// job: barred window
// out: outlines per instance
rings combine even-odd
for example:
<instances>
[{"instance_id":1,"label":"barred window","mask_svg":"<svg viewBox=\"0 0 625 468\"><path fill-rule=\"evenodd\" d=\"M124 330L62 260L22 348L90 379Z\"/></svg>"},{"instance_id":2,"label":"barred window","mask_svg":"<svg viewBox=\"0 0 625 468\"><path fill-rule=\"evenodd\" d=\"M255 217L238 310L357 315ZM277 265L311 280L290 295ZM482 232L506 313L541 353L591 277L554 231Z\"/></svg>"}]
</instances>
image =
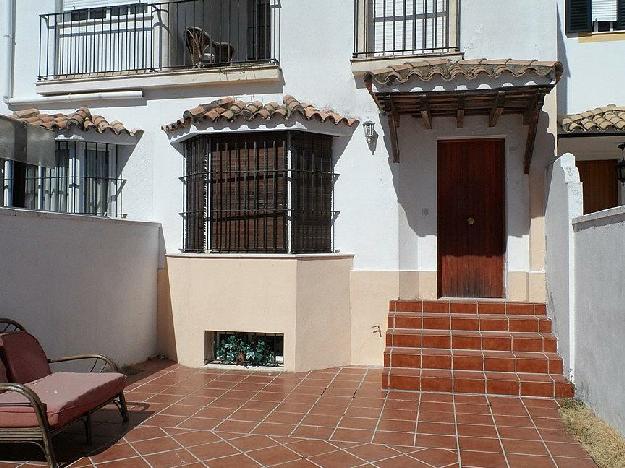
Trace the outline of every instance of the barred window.
<instances>
[{"instance_id":1,"label":"barred window","mask_svg":"<svg viewBox=\"0 0 625 468\"><path fill-rule=\"evenodd\" d=\"M10 160L0 160L0 181L1 185L0 206L17 207L29 209L112 217L124 216L122 209L122 191L126 181L117 177L118 167L118 147L114 144L67 141L57 141L55 151L55 167L41 167Z\"/></svg>"},{"instance_id":2,"label":"barred window","mask_svg":"<svg viewBox=\"0 0 625 468\"><path fill-rule=\"evenodd\" d=\"M288 253L320 253L332 251L333 193L334 180L331 137L301 132L259 133L199 136L187 141L185 147L185 173L184 252L201 252L208 250L213 252Z\"/></svg>"}]
</instances>

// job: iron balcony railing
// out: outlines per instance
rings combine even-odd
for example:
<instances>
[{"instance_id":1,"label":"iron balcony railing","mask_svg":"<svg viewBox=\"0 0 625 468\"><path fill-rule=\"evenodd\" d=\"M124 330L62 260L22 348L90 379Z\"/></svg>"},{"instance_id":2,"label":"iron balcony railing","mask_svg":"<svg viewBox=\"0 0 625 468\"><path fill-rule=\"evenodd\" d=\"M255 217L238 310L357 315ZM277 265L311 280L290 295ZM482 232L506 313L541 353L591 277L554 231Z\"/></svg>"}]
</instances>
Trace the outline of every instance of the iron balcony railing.
<instances>
[{"instance_id":1,"label":"iron balcony railing","mask_svg":"<svg viewBox=\"0 0 625 468\"><path fill-rule=\"evenodd\" d=\"M445 54L459 51L460 37L460 0L355 0L354 27L354 58L367 58L388 56Z\"/></svg>"},{"instance_id":2,"label":"iron balcony railing","mask_svg":"<svg viewBox=\"0 0 625 468\"><path fill-rule=\"evenodd\" d=\"M66 213L98 216L116 218L125 217L123 210L123 189L126 183L125 179L104 177L77 177L57 175L45 175L20 178L4 178L0 187L0 206Z\"/></svg>"},{"instance_id":3,"label":"iron balcony railing","mask_svg":"<svg viewBox=\"0 0 625 468\"><path fill-rule=\"evenodd\" d=\"M38 80L46 80L73 77L145 73L188 68L198 68L250 63L277 63L279 59L280 28L279 23L280 11L274 0L181 0L148 4L144 3L83 9L40 15L40 58Z\"/></svg>"}]
</instances>

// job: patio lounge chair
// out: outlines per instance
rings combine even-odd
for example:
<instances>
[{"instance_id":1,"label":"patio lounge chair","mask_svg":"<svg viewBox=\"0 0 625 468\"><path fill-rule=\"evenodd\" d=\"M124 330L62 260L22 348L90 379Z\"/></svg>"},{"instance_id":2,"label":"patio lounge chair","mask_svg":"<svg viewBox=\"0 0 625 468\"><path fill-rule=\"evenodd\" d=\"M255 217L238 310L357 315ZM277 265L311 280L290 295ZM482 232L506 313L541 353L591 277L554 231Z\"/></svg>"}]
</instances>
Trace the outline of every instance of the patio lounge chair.
<instances>
[{"instance_id":1,"label":"patio lounge chair","mask_svg":"<svg viewBox=\"0 0 625 468\"><path fill-rule=\"evenodd\" d=\"M205 31L197 27L190 27L185 30L185 38L186 46L190 54L193 67L201 67L205 64L225 64L230 63L234 55L234 48L229 42L214 42Z\"/></svg>"},{"instance_id":2,"label":"patio lounge chair","mask_svg":"<svg viewBox=\"0 0 625 468\"><path fill-rule=\"evenodd\" d=\"M57 467L52 441L53 436L78 420L84 421L88 442L92 443L90 414L112 402L116 403L125 424L129 419L123 391L126 383L126 377L119 372L117 365L107 357L95 354L74 356L57 359L48 359L36 338L31 335L18 323L9 319L0 319L0 443L33 443L42 448L50 467ZM91 372L52 372L50 364L78 360L94 360ZM104 372L107 367L110 371Z\"/></svg>"}]
</instances>

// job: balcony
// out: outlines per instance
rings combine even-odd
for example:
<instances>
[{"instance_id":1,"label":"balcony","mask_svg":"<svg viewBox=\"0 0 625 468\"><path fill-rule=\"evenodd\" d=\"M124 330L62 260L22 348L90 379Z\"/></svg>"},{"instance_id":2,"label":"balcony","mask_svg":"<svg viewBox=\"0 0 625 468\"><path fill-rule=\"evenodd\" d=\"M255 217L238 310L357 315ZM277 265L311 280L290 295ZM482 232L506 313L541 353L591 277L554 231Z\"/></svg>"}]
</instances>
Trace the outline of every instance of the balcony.
<instances>
[{"instance_id":1,"label":"balcony","mask_svg":"<svg viewBox=\"0 0 625 468\"><path fill-rule=\"evenodd\" d=\"M460 54L460 0L356 0L354 18L354 50L352 63L354 72L369 71L366 63L371 61L404 62L414 57Z\"/></svg>"},{"instance_id":2,"label":"balcony","mask_svg":"<svg viewBox=\"0 0 625 468\"><path fill-rule=\"evenodd\" d=\"M40 15L40 34L38 83L41 94L46 94L46 83L63 81L58 89L66 92L67 81L118 78L122 80L180 72L211 72L235 69L261 68L272 65L276 68L279 61L279 8L273 6L273 0L184 0L158 3L109 6ZM56 91L52 87L47 93L52 94ZM121 89L117 83L113 89Z\"/></svg>"}]
</instances>

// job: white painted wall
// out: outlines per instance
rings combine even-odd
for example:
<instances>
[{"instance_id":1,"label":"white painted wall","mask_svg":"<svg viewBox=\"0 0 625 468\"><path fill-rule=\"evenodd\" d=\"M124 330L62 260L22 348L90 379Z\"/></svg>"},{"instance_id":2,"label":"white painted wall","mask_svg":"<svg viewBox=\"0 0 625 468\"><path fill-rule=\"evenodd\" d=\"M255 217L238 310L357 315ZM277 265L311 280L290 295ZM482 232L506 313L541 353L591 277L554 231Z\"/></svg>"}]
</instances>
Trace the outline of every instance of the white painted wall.
<instances>
[{"instance_id":1,"label":"white painted wall","mask_svg":"<svg viewBox=\"0 0 625 468\"><path fill-rule=\"evenodd\" d=\"M17 320L38 338L49 356L56 357L80 353L101 353L109 355L120 364L129 364L143 361L157 351L156 319L157 305L157 273L162 246L159 224L104 219L91 217L0 208L0 315Z\"/></svg>"},{"instance_id":2,"label":"white painted wall","mask_svg":"<svg viewBox=\"0 0 625 468\"><path fill-rule=\"evenodd\" d=\"M612 209L586 215L573 220L575 243L575 282L576 324L575 331L577 352L575 377L576 394L590 405L598 415L625 435L625 401L619 397L625 385L625 372L622 359L625 336L624 304L625 298L625 206Z\"/></svg>"},{"instance_id":3,"label":"white painted wall","mask_svg":"<svg viewBox=\"0 0 625 468\"><path fill-rule=\"evenodd\" d=\"M547 288L547 302L548 314L552 318L554 330L559 342L558 350L563 359L565 371L570 374L573 367L575 336L575 313L574 264L575 246L573 234L572 219L583 214L583 193L578 171L575 165L575 157L571 154L565 154L557 159L547 170L546 185L546 212L545 219L546 253L545 265Z\"/></svg>"},{"instance_id":4,"label":"white painted wall","mask_svg":"<svg viewBox=\"0 0 625 468\"><path fill-rule=\"evenodd\" d=\"M124 208L131 219L154 220L162 223L167 252L174 253L181 247L183 199L181 181L183 165L180 150L171 145L160 126L179 118L184 110L226 95L263 101L280 100L283 94L290 94L321 107L331 107L337 111L364 121L372 119L379 135L375 148L368 147L361 125L351 135L335 140L337 182L335 208L340 211L335 226L335 246L342 252L355 253L354 268L360 270L434 269L435 257L435 170L432 150L436 135L448 135L449 124L435 120L436 134L422 130L416 122L401 127L403 141L420 143L404 150L401 164L391 163L389 157L390 146L386 122L381 122L377 107L361 81L352 74L350 60L353 50L353 2L330 0L281 0L281 56L283 82L199 85L192 88L167 88L144 91L145 99L138 101L105 101L74 103L63 108L56 104L46 104L48 112L69 111L83 104L111 120L120 119L129 127L140 127L145 133L125 164L121 176L128 180L124 195ZM500 1L496 10L488 0L472 0L462 11L461 43L467 58L513 58L549 60L556 58L556 15L554 3L542 0ZM502 134L510 130L510 168L509 197L522 197L509 202L510 268L528 271L528 177L519 172L525 128L515 120L513 125L502 119L496 131ZM16 98L36 97L37 51L32 41L39 24L38 14L54 11L54 0L19 0L17 16L16 90ZM553 140L538 138L536 154L553 154ZM411 216L422 217L416 229L407 225L407 211L417 209ZM509 21L502 21L501 11L513 11ZM469 135L477 128L466 126L464 135ZM423 216L423 209L429 209L430 216ZM411 184L415 178L421 182Z\"/></svg>"},{"instance_id":5,"label":"white painted wall","mask_svg":"<svg viewBox=\"0 0 625 468\"><path fill-rule=\"evenodd\" d=\"M625 88L621 86L618 77L625 76L625 61L618 58L625 55L625 32L595 35L590 38L586 37L581 37L576 34L566 35L565 30L565 0L558 0L558 59L564 64L564 75L558 87L559 113L563 115L581 112L611 103L625 105Z\"/></svg>"}]
</instances>

